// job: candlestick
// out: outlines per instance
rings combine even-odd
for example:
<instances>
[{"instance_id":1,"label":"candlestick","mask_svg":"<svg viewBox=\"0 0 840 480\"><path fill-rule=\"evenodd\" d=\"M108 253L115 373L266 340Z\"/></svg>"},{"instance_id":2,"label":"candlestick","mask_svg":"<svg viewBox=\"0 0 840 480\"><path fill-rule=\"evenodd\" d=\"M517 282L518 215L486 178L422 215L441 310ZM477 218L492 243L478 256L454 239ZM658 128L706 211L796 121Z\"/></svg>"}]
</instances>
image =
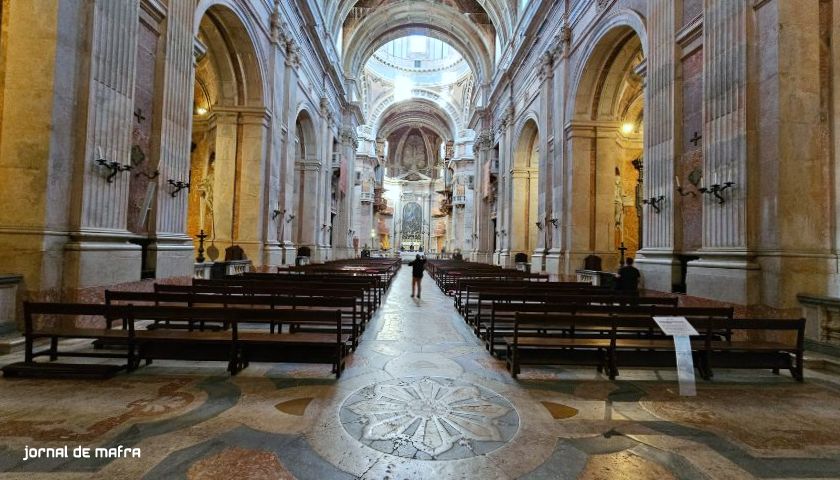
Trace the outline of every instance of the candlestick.
<instances>
[{"instance_id":1,"label":"candlestick","mask_svg":"<svg viewBox=\"0 0 840 480\"><path fill-rule=\"evenodd\" d=\"M104 159L101 146L97 146L98 155L98 159Z\"/></svg>"},{"instance_id":2,"label":"candlestick","mask_svg":"<svg viewBox=\"0 0 840 480\"><path fill-rule=\"evenodd\" d=\"M675 177L675 182L678 189L681 188L681 184L678 176L676 174Z\"/></svg>"}]
</instances>

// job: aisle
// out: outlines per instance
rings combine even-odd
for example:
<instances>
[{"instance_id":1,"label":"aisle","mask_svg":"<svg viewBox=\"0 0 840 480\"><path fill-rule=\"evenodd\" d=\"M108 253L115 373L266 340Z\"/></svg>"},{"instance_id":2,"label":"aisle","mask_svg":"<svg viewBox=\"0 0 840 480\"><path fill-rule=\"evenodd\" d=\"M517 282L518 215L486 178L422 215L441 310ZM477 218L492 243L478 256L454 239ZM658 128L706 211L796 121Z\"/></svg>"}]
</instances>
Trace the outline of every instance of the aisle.
<instances>
[{"instance_id":1,"label":"aisle","mask_svg":"<svg viewBox=\"0 0 840 480\"><path fill-rule=\"evenodd\" d=\"M337 386L337 391L323 412L322 421L307 436L313 447L324 459L352 475L368 478L517 478L535 469L551 455L556 438L550 431L552 417L509 378L502 362L491 357L455 310L452 298L445 296L428 275L424 276L422 299L411 299L411 268L403 267L395 278L382 306L365 333L359 348ZM526 419L529 426L527 431L520 428Z\"/></svg>"}]
</instances>

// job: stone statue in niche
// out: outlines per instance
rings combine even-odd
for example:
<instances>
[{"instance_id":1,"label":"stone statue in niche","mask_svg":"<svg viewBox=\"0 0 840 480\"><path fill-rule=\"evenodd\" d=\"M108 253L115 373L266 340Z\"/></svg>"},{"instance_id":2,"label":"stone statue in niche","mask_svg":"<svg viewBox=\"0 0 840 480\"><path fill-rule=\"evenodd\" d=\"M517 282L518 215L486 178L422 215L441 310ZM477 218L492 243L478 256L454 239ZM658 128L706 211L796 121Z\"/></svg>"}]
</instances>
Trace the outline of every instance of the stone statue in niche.
<instances>
[{"instance_id":1,"label":"stone statue in niche","mask_svg":"<svg viewBox=\"0 0 840 480\"><path fill-rule=\"evenodd\" d=\"M616 166L615 171L615 182L614 205L614 221L616 230L621 231L623 230L624 204L624 196L620 173L619 169Z\"/></svg>"},{"instance_id":2,"label":"stone statue in niche","mask_svg":"<svg viewBox=\"0 0 840 480\"><path fill-rule=\"evenodd\" d=\"M213 187L215 172L215 152L212 152L208 159L206 174L198 186L200 206L200 223L199 228L209 234L213 233Z\"/></svg>"}]
</instances>

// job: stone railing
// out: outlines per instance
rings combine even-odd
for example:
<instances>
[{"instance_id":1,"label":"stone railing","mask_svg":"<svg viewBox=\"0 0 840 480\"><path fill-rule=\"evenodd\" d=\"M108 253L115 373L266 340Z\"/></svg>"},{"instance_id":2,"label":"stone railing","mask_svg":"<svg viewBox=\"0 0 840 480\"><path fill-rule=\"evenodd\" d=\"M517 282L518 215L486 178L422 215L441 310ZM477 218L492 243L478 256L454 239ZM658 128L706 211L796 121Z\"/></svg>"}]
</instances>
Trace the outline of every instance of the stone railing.
<instances>
[{"instance_id":1,"label":"stone railing","mask_svg":"<svg viewBox=\"0 0 840 480\"><path fill-rule=\"evenodd\" d=\"M360 201L363 203L372 203L374 199L374 197L373 193L369 192L361 192L360 195Z\"/></svg>"},{"instance_id":2,"label":"stone railing","mask_svg":"<svg viewBox=\"0 0 840 480\"><path fill-rule=\"evenodd\" d=\"M453 205L458 206L464 206L466 203L466 195L454 195L452 201Z\"/></svg>"},{"instance_id":3,"label":"stone railing","mask_svg":"<svg viewBox=\"0 0 840 480\"><path fill-rule=\"evenodd\" d=\"M603 286L612 287L615 282L615 275L609 272L582 269L580 270L576 270L576 281L581 282L590 283L595 286Z\"/></svg>"},{"instance_id":4,"label":"stone railing","mask_svg":"<svg viewBox=\"0 0 840 480\"><path fill-rule=\"evenodd\" d=\"M194 263L194 273L193 278L200 279L211 279L211 270L213 263L211 262L205 262L203 263Z\"/></svg>"},{"instance_id":5,"label":"stone railing","mask_svg":"<svg viewBox=\"0 0 840 480\"><path fill-rule=\"evenodd\" d=\"M810 345L816 349L830 349L834 353L840 353L840 298L806 294L799 294L797 297L802 309L802 314L806 321L806 339Z\"/></svg>"}]
</instances>

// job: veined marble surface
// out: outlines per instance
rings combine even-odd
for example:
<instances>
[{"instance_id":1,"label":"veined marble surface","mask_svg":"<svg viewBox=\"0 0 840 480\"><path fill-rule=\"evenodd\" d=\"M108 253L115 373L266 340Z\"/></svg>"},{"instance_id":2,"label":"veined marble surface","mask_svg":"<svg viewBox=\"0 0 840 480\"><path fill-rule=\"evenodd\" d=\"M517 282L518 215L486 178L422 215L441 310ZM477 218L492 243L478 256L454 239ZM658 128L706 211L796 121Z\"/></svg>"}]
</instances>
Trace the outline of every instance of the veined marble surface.
<instances>
[{"instance_id":1,"label":"veined marble surface","mask_svg":"<svg viewBox=\"0 0 840 480\"><path fill-rule=\"evenodd\" d=\"M460 478L502 479L521 478L659 479L840 478L840 383L837 378L808 371L804 385L764 371L717 371L714 382L699 382L697 398L680 397L673 370L622 370L621 380L612 382L588 368L525 368L518 382L511 379L502 362L490 357L432 281L424 278L423 300L410 299L410 271L402 269L339 382L334 380L327 365L254 364L235 377L226 376L224 364L156 361L153 365L106 381L0 380L0 478L106 479L121 478L375 479ZM142 458L43 459L23 461L23 448L65 446L141 448ZM0 365L21 360L18 354L0 357Z\"/></svg>"}]
</instances>

